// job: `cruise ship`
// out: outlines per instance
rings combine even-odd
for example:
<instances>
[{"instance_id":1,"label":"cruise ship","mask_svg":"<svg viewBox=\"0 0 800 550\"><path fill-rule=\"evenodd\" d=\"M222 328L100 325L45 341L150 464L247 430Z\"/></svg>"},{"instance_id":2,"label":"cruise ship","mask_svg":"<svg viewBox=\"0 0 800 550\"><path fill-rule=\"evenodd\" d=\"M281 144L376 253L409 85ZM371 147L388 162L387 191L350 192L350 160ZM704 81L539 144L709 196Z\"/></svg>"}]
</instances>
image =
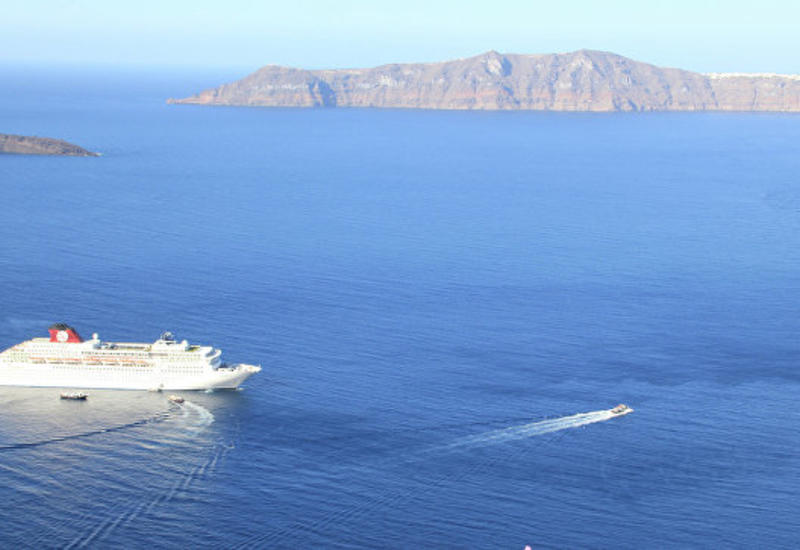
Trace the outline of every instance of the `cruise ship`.
<instances>
[{"instance_id":1,"label":"cruise ship","mask_svg":"<svg viewBox=\"0 0 800 550\"><path fill-rule=\"evenodd\" d=\"M165 332L153 343L126 343L101 341L96 333L88 340L83 340L74 328L58 322L49 328L49 338L35 338L18 344L0 353L0 386L15 386L149 390L184 390L235 389L250 376L261 371L261 366L242 364L226 364L220 361L221 351L210 346L190 345L186 340L177 341L171 333Z\"/></svg>"}]
</instances>

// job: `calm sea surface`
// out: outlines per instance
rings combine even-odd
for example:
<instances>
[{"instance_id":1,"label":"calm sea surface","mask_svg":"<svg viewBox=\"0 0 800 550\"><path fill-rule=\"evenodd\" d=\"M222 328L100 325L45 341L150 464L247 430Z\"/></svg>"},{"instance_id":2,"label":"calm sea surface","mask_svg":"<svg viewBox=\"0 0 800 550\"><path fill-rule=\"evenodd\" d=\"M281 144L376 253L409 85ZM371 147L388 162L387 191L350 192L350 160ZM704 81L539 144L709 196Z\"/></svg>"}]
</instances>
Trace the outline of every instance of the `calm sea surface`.
<instances>
[{"instance_id":1,"label":"calm sea surface","mask_svg":"<svg viewBox=\"0 0 800 550\"><path fill-rule=\"evenodd\" d=\"M162 330L223 348L227 360L260 363L265 369L237 392L187 393L184 407L170 406L162 394L94 390L86 403L61 402L55 389L0 388L0 545L5 547L486 548L796 547L800 541L800 408L800 116L762 114L575 114L211 108L166 105L164 101L238 75L27 72L4 67L0 106L0 132L56 136L104 153L100 158L0 156L0 349L45 332L51 322L64 321L109 340L153 341ZM584 424L561 417L609 408L620 401L637 409L632 416Z\"/></svg>"}]
</instances>

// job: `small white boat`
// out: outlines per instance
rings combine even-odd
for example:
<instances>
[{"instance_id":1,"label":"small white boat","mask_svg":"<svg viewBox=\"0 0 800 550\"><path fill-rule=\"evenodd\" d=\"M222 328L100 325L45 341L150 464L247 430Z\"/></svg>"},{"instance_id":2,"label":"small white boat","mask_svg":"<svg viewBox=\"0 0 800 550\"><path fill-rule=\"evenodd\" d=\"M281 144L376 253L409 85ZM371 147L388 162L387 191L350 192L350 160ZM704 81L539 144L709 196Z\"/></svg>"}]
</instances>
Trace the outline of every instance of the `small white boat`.
<instances>
[{"instance_id":1,"label":"small white boat","mask_svg":"<svg viewBox=\"0 0 800 550\"><path fill-rule=\"evenodd\" d=\"M631 413L635 410L624 404L619 404L610 410L610 412L615 415L623 415Z\"/></svg>"},{"instance_id":2,"label":"small white boat","mask_svg":"<svg viewBox=\"0 0 800 550\"><path fill-rule=\"evenodd\" d=\"M169 401L174 403L181 404L185 401L183 397L174 394L167 397Z\"/></svg>"},{"instance_id":3,"label":"small white boat","mask_svg":"<svg viewBox=\"0 0 800 550\"><path fill-rule=\"evenodd\" d=\"M82 392L63 392L59 395L61 399L70 400L86 400L89 394Z\"/></svg>"}]
</instances>

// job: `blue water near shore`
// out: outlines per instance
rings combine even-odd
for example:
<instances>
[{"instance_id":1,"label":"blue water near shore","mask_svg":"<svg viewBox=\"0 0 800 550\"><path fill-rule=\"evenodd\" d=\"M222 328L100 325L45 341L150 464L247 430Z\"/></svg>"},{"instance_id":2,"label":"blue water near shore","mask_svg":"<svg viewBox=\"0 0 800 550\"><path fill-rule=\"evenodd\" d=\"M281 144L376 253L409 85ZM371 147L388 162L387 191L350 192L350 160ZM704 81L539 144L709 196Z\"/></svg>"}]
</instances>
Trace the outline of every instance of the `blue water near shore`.
<instances>
[{"instance_id":1,"label":"blue water near shore","mask_svg":"<svg viewBox=\"0 0 800 550\"><path fill-rule=\"evenodd\" d=\"M86 403L60 402L55 389L0 389L0 541L4 547L486 548L796 547L799 541L800 351L800 117L775 114L576 114L214 108L166 105L163 101L221 81L206 74L24 73L6 68L0 103L1 132L56 136L104 153L100 158L0 156L0 348L43 334L50 322L65 321L109 340L150 341L166 328L191 341L221 346L228 360L261 363L265 369L237 392L185 393L188 404L170 407L162 394L94 390ZM537 422L610 407L622 401L636 408L634 415L545 432Z\"/></svg>"}]
</instances>

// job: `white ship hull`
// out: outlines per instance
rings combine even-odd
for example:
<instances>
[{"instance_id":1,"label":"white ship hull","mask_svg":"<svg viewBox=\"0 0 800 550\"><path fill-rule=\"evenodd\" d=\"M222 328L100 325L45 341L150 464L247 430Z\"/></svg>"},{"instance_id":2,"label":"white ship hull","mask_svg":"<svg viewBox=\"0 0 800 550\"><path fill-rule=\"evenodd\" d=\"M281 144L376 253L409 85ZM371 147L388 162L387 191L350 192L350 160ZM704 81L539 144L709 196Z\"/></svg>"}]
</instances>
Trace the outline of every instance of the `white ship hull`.
<instances>
[{"instance_id":1,"label":"white ship hull","mask_svg":"<svg viewBox=\"0 0 800 550\"><path fill-rule=\"evenodd\" d=\"M195 372L176 372L172 369L155 366L100 366L80 364L47 364L13 363L0 363L0 386L50 387L92 389L157 390L184 390L235 389L253 374L261 371L260 367L243 364L220 368L191 369Z\"/></svg>"},{"instance_id":2,"label":"white ship hull","mask_svg":"<svg viewBox=\"0 0 800 550\"><path fill-rule=\"evenodd\" d=\"M49 328L50 338L33 338L0 352L0 386L11 386L143 390L184 390L235 389L250 376L260 371L261 367L245 364L227 365L220 360L221 350L209 346L191 345L185 340L178 342L168 331L152 344L101 341L96 332L90 340L84 341L73 327L59 322Z\"/></svg>"}]
</instances>

